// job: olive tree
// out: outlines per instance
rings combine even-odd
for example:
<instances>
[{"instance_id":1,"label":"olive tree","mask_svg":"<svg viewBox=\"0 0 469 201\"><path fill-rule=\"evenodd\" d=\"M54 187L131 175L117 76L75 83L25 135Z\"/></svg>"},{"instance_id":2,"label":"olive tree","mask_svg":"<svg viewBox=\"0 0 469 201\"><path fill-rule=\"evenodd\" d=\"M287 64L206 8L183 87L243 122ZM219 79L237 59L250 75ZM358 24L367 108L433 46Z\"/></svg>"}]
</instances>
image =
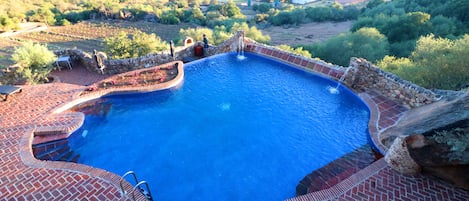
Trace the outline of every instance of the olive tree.
<instances>
[{"instance_id":1,"label":"olive tree","mask_svg":"<svg viewBox=\"0 0 469 201\"><path fill-rule=\"evenodd\" d=\"M403 58L387 57L378 62L378 66L386 70L397 74L405 79L427 88L432 88L456 90L469 82L469 56L469 35L465 34L462 38L456 40L452 40L444 38L436 38L432 35L421 37L417 42L416 47L409 58Z\"/></svg>"},{"instance_id":2,"label":"olive tree","mask_svg":"<svg viewBox=\"0 0 469 201\"><path fill-rule=\"evenodd\" d=\"M25 79L32 84L36 84L48 81L47 76L51 72L53 68L53 64L57 57L52 51L48 50L47 45L42 45L38 43L34 43L30 41L23 43L23 46L15 48L12 58L20 67L17 72Z\"/></svg>"},{"instance_id":3,"label":"olive tree","mask_svg":"<svg viewBox=\"0 0 469 201\"><path fill-rule=\"evenodd\" d=\"M141 31L137 31L130 36L126 33L122 31L117 35L113 37L106 38L104 41L104 48L107 54L111 55L112 58L117 59L130 58L134 58L142 56L164 50L169 49L169 45L164 41L154 34L147 34Z\"/></svg>"},{"instance_id":4,"label":"olive tree","mask_svg":"<svg viewBox=\"0 0 469 201\"><path fill-rule=\"evenodd\" d=\"M355 32L341 34L328 40L323 44L304 48L311 51L313 55L329 62L345 66L349 64L350 57L362 57L373 62L377 61L383 58L384 56L389 54L389 43L386 37L375 28L362 28Z\"/></svg>"},{"instance_id":5,"label":"olive tree","mask_svg":"<svg viewBox=\"0 0 469 201\"><path fill-rule=\"evenodd\" d=\"M305 56L303 57L311 58L312 56L310 52L306 50L303 50L303 47L300 47L294 48L288 45L283 45L285 44L281 45L276 46L276 47L285 51L300 55Z\"/></svg>"}]
</instances>

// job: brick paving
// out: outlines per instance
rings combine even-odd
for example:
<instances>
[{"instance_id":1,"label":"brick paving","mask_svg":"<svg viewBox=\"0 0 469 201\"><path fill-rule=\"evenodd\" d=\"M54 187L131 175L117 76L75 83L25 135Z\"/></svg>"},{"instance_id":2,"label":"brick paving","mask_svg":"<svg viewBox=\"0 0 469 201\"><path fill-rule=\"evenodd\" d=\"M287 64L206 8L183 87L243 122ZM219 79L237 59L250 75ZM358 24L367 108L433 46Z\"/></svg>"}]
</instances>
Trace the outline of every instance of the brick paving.
<instances>
[{"instance_id":1,"label":"brick paving","mask_svg":"<svg viewBox=\"0 0 469 201\"><path fill-rule=\"evenodd\" d=\"M52 161L41 161L34 158L31 146L35 132L47 131L47 127L60 133L66 132L74 129L77 125L74 119L81 117L76 114L54 114L54 109L71 101L80 92L84 90L86 85L105 78L104 76L98 76L87 73L83 68L77 67L70 71L65 70L52 74L65 83L54 83L32 86L22 86L23 92L11 96L7 102L0 102L0 157L1 161L0 176L0 200L129 200L123 196L119 188L120 177L104 170L95 169L85 165ZM129 192L132 188L128 183L124 183L125 189ZM79 82L82 78L83 82Z\"/></svg>"},{"instance_id":2,"label":"brick paving","mask_svg":"<svg viewBox=\"0 0 469 201\"><path fill-rule=\"evenodd\" d=\"M34 86L22 86L24 92L10 96L7 102L0 102L0 158L2 162L0 170L0 199L5 200L129 200L120 193L119 185L120 177L112 173L80 164L52 161L41 161L34 158L31 146L35 132L47 126L60 132L76 127L74 114L53 113L55 109L68 103L75 99L85 86L106 78L106 76L93 75L77 65L70 71L66 70L52 73L63 83L53 83ZM381 159L330 188L293 198L290 200L469 200L469 193L441 181L423 176L408 176L402 175L389 168L385 162ZM371 113L369 128L374 141L379 139L375 135L395 122L406 109L372 92L359 94L369 105ZM131 186L124 182L127 193L131 190Z\"/></svg>"},{"instance_id":3,"label":"brick paving","mask_svg":"<svg viewBox=\"0 0 469 201\"><path fill-rule=\"evenodd\" d=\"M457 201L462 201L469 200L469 192L452 186L452 185L437 179L433 179L422 175L412 176L405 176L391 169L386 163L383 158L366 168L348 178L331 188L311 193L290 199L288 201L302 201L325 200L367 200L385 201L390 200L427 201L442 201L446 200Z\"/></svg>"},{"instance_id":4,"label":"brick paving","mask_svg":"<svg viewBox=\"0 0 469 201\"><path fill-rule=\"evenodd\" d=\"M71 70L65 70L59 71L55 70L50 74L54 77L55 77L59 78L60 82L79 85L83 85L87 86L97 82L101 80L105 79L110 76L108 75L103 75L91 73L89 73L87 69L83 67L78 64L74 63L73 65L73 69Z\"/></svg>"}]
</instances>

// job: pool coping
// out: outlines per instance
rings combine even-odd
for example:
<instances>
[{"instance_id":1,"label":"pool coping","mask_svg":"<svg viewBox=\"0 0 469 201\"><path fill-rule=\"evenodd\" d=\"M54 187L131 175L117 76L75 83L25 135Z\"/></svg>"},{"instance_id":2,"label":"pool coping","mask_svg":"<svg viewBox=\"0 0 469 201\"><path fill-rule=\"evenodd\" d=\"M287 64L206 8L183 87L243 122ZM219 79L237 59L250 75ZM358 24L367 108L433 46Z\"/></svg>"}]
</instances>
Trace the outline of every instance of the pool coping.
<instances>
[{"instance_id":1,"label":"pool coping","mask_svg":"<svg viewBox=\"0 0 469 201\"><path fill-rule=\"evenodd\" d=\"M34 169L40 168L41 172L45 172L41 169L50 170L68 170L66 172L77 173L76 177L82 177L78 174L82 174L108 182L112 186L119 190L118 183L121 179L121 177L113 173L100 169L81 164L63 162L47 161L41 161L34 158L31 149L31 145L34 132L39 123L29 119L30 122L26 121L25 124L17 124L13 127L1 128L0 131L10 134L16 132L20 134L19 143L18 143L20 159L25 165ZM307 200L332 199L344 194L346 190L351 190L362 183L367 179L385 170L389 169L386 163L381 159L366 168L346 179L342 181L334 187L309 194L303 196L290 198L289 200ZM335 66L325 63L319 63L311 62L312 59L301 59L301 56L287 56L287 63L303 68L306 64L309 70L315 73L325 74L332 79L337 80L341 77L340 73L343 67ZM373 133L376 134L375 138L379 143L379 131L381 130L379 118L382 114L377 102L372 99L375 94L367 92L359 93L358 94L368 106L370 110L370 120L369 125L375 128L369 132L373 139ZM59 115L68 108L81 91L85 90L86 87L80 87L74 86L69 89L63 89L75 94L71 99L67 97L66 102L54 107L54 109L41 113L43 118L49 115ZM8 187L7 191L0 187L0 195L6 192L6 196L15 196L19 196L18 191L10 190L12 188L18 188L17 185ZM102 196L103 192L90 191L96 194L86 194L85 197L96 199L97 195ZM8 173L18 178L25 177L21 172ZM128 193L132 189L132 186L126 182L124 187ZM148 92L144 90L137 90L133 89L126 92L133 93ZM74 103L75 104L94 99L90 97ZM61 129L67 130L74 130L75 128L62 126ZM131 200L127 197L120 195L120 200ZM97 98L114 93L106 93L101 95L96 95ZM9 153L4 150L0 150L2 154ZM33 196L41 196L39 191ZM459 194L463 199L467 194ZM60 176L64 173L53 173ZM2 139L9 139L1 135L0 135ZM47 193L54 192L51 188ZM396 177L404 177L400 175L393 175ZM420 183L418 188L425 188L420 186ZM271 55L275 54L272 50ZM260 54L257 51L253 53ZM329 69L331 65L333 70ZM22 199L27 196L21 196ZM288 55L287 52L282 54ZM361 190L358 192L363 194ZM28 197L32 197L29 193ZM373 123L371 119L374 118ZM19 97L25 96L24 94Z\"/></svg>"},{"instance_id":2,"label":"pool coping","mask_svg":"<svg viewBox=\"0 0 469 201\"><path fill-rule=\"evenodd\" d=\"M176 77L172 80L154 85L150 85L139 87L130 86L117 88L111 87L107 89L96 91L80 97L81 93L75 94L73 101L69 102L57 107L52 113L60 113L65 111L78 104L110 95L122 94L143 93L150 92L159 91L175 87L179 85L183 82L184 76L184 63L181 61L174 61L149 68L147 68L131 71L124 73L118 74L106 79L107 80L112 80L112 77L115 77L126 74L138 73L144 71L162 67L171 66L177 64L178 73Z\"/></svg>"}]
</instances>

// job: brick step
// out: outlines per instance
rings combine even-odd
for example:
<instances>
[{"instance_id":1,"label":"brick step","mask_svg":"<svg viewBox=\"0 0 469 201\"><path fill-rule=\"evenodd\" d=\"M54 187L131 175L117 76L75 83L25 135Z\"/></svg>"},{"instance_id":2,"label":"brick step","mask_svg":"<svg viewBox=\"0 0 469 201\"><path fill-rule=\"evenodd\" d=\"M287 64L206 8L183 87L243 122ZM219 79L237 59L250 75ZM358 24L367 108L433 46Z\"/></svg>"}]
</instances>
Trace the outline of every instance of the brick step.
<instances>
[{"instance_id":1,"label":"brick step","mask_svg":"<svg viewBox=\"0 0 469 201\"><path fill-rule=\"evenodd\" d=\"M65 161L69 162L67 161L74 156L74 151L70 150L68 151L70 152L68 152L58 159L60 161Z\"/></svg>"},{"instance_id":2,"label":"brick step","mask_svg":"<svg viewBox=\"0 0 469 201\"><path fill-rule=\"evenodd\" d=\"M39 154L39 153L43 153L47 151L64 145L68 144L68 139L59 139L61 140L57 140L43 143L37 144L33 144L32 147L33 153L35 156Z\"/></svg>"},{"instance_id":3,"label":"brick step","mask_svg":"<svg viewBox=\"0 0 469 201\"><path fill-rule=\"evenodd\" d=\"M36 158L40 160L62 161L69 162L77 162L79 158L79 155L75 154L71 149L66 138L65 140L60 140L33 145L33 153Z\"/></svg>"},{"instance_id":4,"label":"brick step","mask_svg":"<svg viewBox=\"0 0 469 201\"><path fill-rule=\"evenodd\" d=\"M58 146L52 149L49 149L43 152L40 152L35 155L36 158L42 160L52 160L57 157L58 157L63 154L68 152L70 149L69 145L67 144L59 146Z\"/></svg>"},{"instance_id":5,"label":"brick step","mask_svg":"<svg viewBox=\"0 0 469 201\"><path fill-rule=\"evenodd\" d=\"M72 152L68 146L68 149L65 151L61 153L56 155L55 157L50 159L50 160L55 161L64 161L70 157L72 154L73 156L73 150Z\"/></svg>"},{"instance_id":6,"label":"brick step","mask_svg":"<svg viewBox=\"0 0 469 201\"><path fill-rule=\"evenodd\" d=\"M65 153L60 155L60 157L56 157L56 158L51 160L55 161L59 161L70 162L74 162L76 163L78 161L79 157L79 155L75 154L74 151L70 150L69 151Z\"/></svg>"},{"instance_id":7,"label":"brick step","mask_svg":"<svg viewBox=\"0 0 469 201\"><path fill-rule=\"evenodd\" d=\"M78 163L78 162L80 155L78 154L72 154L72 155L64 161L69 162Z\"/></svg>"},{"instance_id":8,"label":"brick step","mask_svg":"<svg viewBox=\"0 0 469 201\"><path fill-rule=\"evenodd\" d=\"M314 171L308 175L303 178L299 183L296 188L296 192L297 196L329 188L339 183L343 180L354 174L360 170L366 167L378 159L374 154L371 147L369 145L365 145L324 166Z\"/></svg>"}]
</instances>

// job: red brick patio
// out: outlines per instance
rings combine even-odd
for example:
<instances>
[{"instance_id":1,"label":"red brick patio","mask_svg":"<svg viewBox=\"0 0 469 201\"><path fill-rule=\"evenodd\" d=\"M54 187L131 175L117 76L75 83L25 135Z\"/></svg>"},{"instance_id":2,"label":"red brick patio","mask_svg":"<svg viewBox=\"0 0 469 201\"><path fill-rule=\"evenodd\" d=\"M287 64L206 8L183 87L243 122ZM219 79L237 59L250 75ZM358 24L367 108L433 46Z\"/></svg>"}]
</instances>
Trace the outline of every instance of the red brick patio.
<instances>
[{"instance_id":1,"label":"red brick patio","mask_svg":"<svg viewBox=\"0 0 469 201\"><path fill-rule=\"evenodd\" d=\"M121 194L119 186L120 177L106 171L79 164L62 162L40 161L33 157L31 145L34 131L50 122L50 119L61 119L49 117L55 109L73 100L86 87L84 86L105 78L106 76L92 75L82 68L75 65L72 71L53 72L53 75L58 76L63 83L53 83L34 86L22 86L24 92L10 96L7 102L0 102L0 158L2 162L0 172L0 199L5 200L129 200ZM423 176L404 176L390 169L383 160L379 160L368 167L348 178L331 188L295 198L291 200L441 200L469 200L469 192L456 188L444 182ZM359 95L369 104L371 110L370 133L375 136L377 131L393 124L405 109L384 99L377 94L370 92ZM67 127L70 122L64 121L62 126L60 122L53 122L52 127Z\"/></svg>"}]
</instances>

